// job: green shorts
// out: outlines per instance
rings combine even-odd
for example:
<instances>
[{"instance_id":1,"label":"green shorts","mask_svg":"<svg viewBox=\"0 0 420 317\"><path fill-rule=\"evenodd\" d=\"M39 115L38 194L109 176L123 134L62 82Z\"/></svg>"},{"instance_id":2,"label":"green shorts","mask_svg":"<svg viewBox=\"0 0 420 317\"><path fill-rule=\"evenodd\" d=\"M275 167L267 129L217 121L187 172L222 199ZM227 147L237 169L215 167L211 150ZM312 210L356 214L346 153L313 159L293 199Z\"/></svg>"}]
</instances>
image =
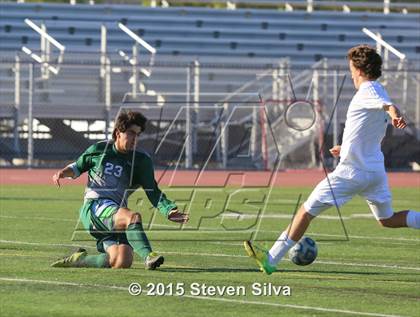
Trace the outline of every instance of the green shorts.
<instances>
[{"instance_id":1,"label":"green shorts","mask_svg":"<svg viewBox=\"0 0 420 317\"><path fill-rule=\"evenodd\" d=\"M92 200L86 200L80 210L80 218L84 227L97 241L97 250L102 253L105 253L107 248L115 244L129 244L126 236L125 231L115 231L113 217L120 207L118 204L111 200L107 199L96 199Z\"/></svg>"}]
</instances>

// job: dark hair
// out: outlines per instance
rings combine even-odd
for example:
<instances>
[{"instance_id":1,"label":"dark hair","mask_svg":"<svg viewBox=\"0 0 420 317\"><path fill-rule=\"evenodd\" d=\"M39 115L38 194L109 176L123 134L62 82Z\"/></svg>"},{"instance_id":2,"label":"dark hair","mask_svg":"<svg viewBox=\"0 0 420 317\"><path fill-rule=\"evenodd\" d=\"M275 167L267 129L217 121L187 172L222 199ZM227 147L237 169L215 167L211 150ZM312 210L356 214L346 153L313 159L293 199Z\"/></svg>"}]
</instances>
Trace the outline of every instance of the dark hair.
<instances>
[{"instance_id":1,"label":"dark hair","mask_svg":"<svg viewBox=\"0 0 420 317\"><path fill-rule=\"evenodd\" d=\"M136 125L140 127L142 132L144 131L146 127L147 119L144 115L139 112L129 111L122 111L118 116L116 120L115 121L114 129L112 135L113 140L115 141L116 139L116 133L117 131L121 132L125 132L131 125Z\"/></svg>"},{"instance_id":2,"label":"dark hair","mask_svg":"<svg viewBox=\"0 0 420 317\"><path fill-rule=\"evenodd\" d=\"M348 52L347 57L349 61L352 61L354 67L362 71L366 77L370 80L375 80L382 75L381 69L382 65L382 60L381 56L377 53L375 49L368 45L364 44L358 46L352 47Z\"/></svg>"}]
</instances>

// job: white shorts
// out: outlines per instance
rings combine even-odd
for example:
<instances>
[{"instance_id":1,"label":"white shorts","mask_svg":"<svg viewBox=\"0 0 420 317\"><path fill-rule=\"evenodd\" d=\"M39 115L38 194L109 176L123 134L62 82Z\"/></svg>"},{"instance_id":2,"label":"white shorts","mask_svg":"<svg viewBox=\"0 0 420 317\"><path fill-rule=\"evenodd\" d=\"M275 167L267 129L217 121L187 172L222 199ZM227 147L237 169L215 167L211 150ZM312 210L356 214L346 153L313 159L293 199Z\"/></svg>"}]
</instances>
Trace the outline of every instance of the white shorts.
<instances>
[{"instance_id":1,"label":"white shorts","mask_svg":"<svg viewBox=\"0 0 420 317\"><path fill-rule=\"evenodd\" d=\"M390 218L393 214L391 204L392 198L389 190L386 171L369 172L355 169L349 166L339 164L336 169L318 184L304 204L305 210L313 216L317 216L323 211L335 205L335 200L339 206L346 203L356 194L364 197L368 203L369 207L377 220Z\"/></svg>"}]
</instances>

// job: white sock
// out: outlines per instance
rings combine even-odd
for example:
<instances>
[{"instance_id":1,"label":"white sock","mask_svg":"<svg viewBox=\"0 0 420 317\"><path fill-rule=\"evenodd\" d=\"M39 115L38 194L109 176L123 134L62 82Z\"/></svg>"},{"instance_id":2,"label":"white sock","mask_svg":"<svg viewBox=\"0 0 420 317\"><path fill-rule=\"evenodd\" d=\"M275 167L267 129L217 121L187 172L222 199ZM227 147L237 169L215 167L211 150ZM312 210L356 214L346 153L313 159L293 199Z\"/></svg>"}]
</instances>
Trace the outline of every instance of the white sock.
<instances>
[{"instance_id":1,"label":"white sock","mask_svg":"<svg viewBox=\"0 0 420 317\"><path fill-rule=\"evenodd\" d=\"M418 212L413 210L409 210L407 214L406 220L407 226L412 228L419 229L420 229L420 212Z\"/></svg>"},{"instance_id":2,"label":"white sock","mask_svg":"<svg viewBox=\"0 0 420 317\"><path fill-rule=\"evenodd\" d=\"M284 256L296 243L296 241L291 240L288 236L286 231L284 231L279 237L270 250L269 249L268 256L268 260L271 266L276 266L277 264Z\"/></svg>"}]
</instances>

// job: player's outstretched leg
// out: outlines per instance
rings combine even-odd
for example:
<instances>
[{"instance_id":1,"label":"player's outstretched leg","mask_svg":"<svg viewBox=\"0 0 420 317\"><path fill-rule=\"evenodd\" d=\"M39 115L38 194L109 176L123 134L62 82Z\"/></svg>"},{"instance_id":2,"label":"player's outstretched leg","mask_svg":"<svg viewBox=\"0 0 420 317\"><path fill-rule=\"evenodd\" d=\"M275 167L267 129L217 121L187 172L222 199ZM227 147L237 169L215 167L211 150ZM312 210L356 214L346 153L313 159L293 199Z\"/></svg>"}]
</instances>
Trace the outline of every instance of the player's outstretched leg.
<instances>
[{"instance_id":1,"label":"player's outstretched leg","mask_svg":"<svg viewBox=\"0 0 420 317\"><path fill-rule=\"evenodd\" d=\"M79 248L78 250L70 255L59 260L51 264L52 267L74 267L95 268L106 268L110 267L108 257L106 254L88 255L85 249Z\"/></svg>"},{"instance_id":2,"label":"player's outstretched leg","mask_svg":"<svg viewBox=\"0 0 420 317\"><path fill-rule=\"evenodd\" d=\"M249 241L244 241L244 246L246 251L249 256L255 259L261 270L267 274L270 274L275 271L277 265L285 255L303 236L314 216L307 212L303 205L302 205L295 217L293 218L292 222L285 231L281 233L279 237L268 252L267 251L253 244Z\"/></svg>"},{"instance_id":3,"label":"player's outstretched leg","mask_svg":"<svg viewBox=\"0 0 420 317\"><path fill-rule=\"evenodd\" d=\"M408 227L416 229L420 229L420 212L419 212L412 210L404 210L406 211L401 211L393 213L394 214L390 217L385 219L379 219L379 223L380 222L382 226L389 228L397 228Z\"/></svg>"},{"instance_id":4,"label":"player's outstretched leg","mask_svg":"<svg viewBox=\"0 0 420 317\"><path fill-rule=\"evenodd\" d=\"M420 212L412 210L404 210L396 212L393 212L392 205L392 201L390 200L383 202L378 202L368 199L366 199L368 205L370 209L379 223L383 226L389 228L397 228L408 227L416 229L420 229Z\"/></svg>"},{"instance_id":5,"label":"player's outstretched leg","mask_svg":"<svg viewBox=\"0 0 420 317\"><path fill-rule=\"evenodd\" d=\"M163 256L159 255L155 252L153 252L148 239L144 231L141 221L141 217L139 213L135 213L126 208L120 208L114 216L114 226L116 230L125 230L126 236L128 241L130 245L133 249L135 253L139 255L144 261L146 269L151 270L155 269L164 263L164 259Z\"/></svg>"}]
</instances>

